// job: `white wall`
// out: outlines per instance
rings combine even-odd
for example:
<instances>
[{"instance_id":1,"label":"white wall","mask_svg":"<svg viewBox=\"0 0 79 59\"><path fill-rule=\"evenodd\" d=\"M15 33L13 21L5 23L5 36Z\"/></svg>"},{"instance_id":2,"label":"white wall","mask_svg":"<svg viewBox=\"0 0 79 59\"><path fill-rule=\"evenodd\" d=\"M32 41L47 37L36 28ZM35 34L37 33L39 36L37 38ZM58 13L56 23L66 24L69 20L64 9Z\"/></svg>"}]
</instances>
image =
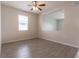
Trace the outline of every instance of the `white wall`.
<instances>
[{"instance_id":1,"label":"white wall","mask_svg":"<svg viewBox=\"0 0 79 59\"><path fill-rule=\"evenodd\" d=\"M2 22L1 20L2 24L2 43L4 43L16 41L24 39L28 39L35 38L38 36L36 35L40 36L38 37L41 38L57 42L68 45L75 47L78 47L79 49L79 6L77 6L72 3L71 4L67 4L62 6L57 6L59 7L56 6L57 9L63 9L64 11L64 18L65 16L64 21L64 27L62 31L52 31L54 30L48 31L43 31L42 29L43 25L42 24L43 22L41 18L44 17L42 16L47 14L40 14L39 17L39 22L38 19L38 15L36 14L28 13L15 9L10 7L2 6L1 10L2 8ZM18 29L18 21L17 23L18 19L17 16L18 14L22 14L27 16L28 14L29 18L29 30L25 32L19 32ZM38 21L39 23L39 29L38 27ZM39 34L38 35L38 30L39 30ZM54 7L53 11L55 9ZM49 14L49 11L48 12Z\"/></svg>"},{"instance_id":2,"label":"white wall","mask_svg":"<svg viewBox=\"0 0 79 59\"><path fill-rule=\"evenodd\" d=\"M64 27L62 31L52 31L54 30L46 31L42 30L43 24L41 23L45 23L41 20L44 20L41 18L45 16L44 15L48 14L47 13L43 13L39 15L39 38L40 38L52 41L56 42L67 45L79 48L79 6L74 5L76 4L71 3L69 4L64 5L61 7L57 7L60 9L64 10ZM53 11L53 10L52 9L52 11Z\"/></svg>"},{"instance_id":3,"label":"white wall","mask_svg":"<svg viewBox=\"0 0 79 59\"><path fill-rule=\"evenodd\" d=\"M37 27L38 19L38 15L36 14L24 12L20 10L13 8L2 5L1 8L2 12L1 10L2 14L1 15L2 19L1 24L2 22L2 43L6 43L15 41L28 39L37 38ZM24 15L28 16L29 20L29 25L28 23L29 27L28 31L24 31L22 32L18 30L18 15Z\"/></svg>"},{"instance_id":4,"label":"white wall","mask_svg":"<svg viewBox=\"0 0 79 59\"><path fill-rule=\"evenodd\" d=\"M0 3L0 57L1 55L1 1Z\"/></svg>"}]
</instances>

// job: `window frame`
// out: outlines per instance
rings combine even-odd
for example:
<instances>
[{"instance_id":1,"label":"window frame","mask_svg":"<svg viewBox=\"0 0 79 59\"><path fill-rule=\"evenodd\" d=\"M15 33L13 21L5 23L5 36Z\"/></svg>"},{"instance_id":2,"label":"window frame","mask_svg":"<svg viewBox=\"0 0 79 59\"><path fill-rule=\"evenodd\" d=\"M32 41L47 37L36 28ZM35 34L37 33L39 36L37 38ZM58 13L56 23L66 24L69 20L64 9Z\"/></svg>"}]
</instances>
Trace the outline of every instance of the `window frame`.
<instances>
[{"instance_id":1,"label":"window frame","mask_svg":"<svg viewBox=\"0 0 79 59\"><path fill-rule=\"evenodd\" d=\"M28 29L28 21L29 23L28 17L29 16L25 15L20 14L19 16L18 14L18 30L21 31L28 31L29 27ZM23 21L27 21L23 23L27 24L23 27L27 27L24 29L19 27L24 26L22 25L21 24L22 19L20 19L20 16L25 18L27 19Z\"/></svg>"}]
</instances>

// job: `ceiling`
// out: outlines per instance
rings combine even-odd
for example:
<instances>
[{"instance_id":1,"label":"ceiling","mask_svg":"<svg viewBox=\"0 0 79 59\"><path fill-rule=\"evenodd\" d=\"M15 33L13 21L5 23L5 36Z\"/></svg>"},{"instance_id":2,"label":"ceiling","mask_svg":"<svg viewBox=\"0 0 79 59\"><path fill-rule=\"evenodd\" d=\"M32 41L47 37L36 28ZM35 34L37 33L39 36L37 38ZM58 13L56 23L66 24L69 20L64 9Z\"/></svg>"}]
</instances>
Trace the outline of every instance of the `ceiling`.
<instances>
[{"instance_id":1,"label":"ceiling","mask_svg":"<svg viewBox=\"0 0 79 59\"><path fill-rule=\"evenodd\" d=\"M5 5L15 8L25 11L39 14L40 13L46 12L52 10L57 7L62 6L70 2L62 1L38 1L38 4L45 3L47 5L44 7L40 7L44 10L40 11L33 11L29 10L33 7L27 5L31 5L33 3L30 1L4 1L0 2L4 5Z\"/></svg>"}]
</instances>

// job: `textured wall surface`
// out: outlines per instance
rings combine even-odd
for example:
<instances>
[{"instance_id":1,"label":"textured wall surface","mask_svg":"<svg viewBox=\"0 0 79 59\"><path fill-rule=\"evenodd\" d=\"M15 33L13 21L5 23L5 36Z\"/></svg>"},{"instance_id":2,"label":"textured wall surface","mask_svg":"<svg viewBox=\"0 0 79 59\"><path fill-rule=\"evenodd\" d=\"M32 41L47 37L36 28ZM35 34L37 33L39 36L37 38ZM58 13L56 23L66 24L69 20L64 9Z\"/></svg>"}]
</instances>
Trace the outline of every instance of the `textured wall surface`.
<instances>
[{"instance_id":1,"label":"textured wall surface","mask_svg":"<svg viewBox=\"0 0 79 59\"><path fill-rule=\"evenodd\" d=\"M46 15L48 14L44 13L43 13L39 15L39 37L45 39L52 41L53 41L67 45L73 46L74 47L78 47L79 49L79 6L74 5L76 4L71 3L69 4L67 4L61 7L57 7L59 8L63 10L64 10L64 25L62 26L64 26L62 31L52 31L54 30L46 31L42 30L43 27L44 29L43 25L44 27L43 23L44 23L42 18ZM53 10L52 9L52 11L53 11Z\"/></svg>"},{"instance_id":2,"label":"textured wall surface","mask_svg":"<svg viewBox=\"0 0 79 59\"><path fill-rule=\"evenodd\" d=\"M2 11L2 15L1 13L2 21L2 43L4 43L16 41L28 39L36 38L37 36L37 25L38 21L37 23L38 19L38 15L36 14L24 12L20 10L9 7L2 5L2 9L1 7ZM28 23L28 31L19 31L18 28L18 15L23 15L28 16L28 20L29 18Z\"/></svg>"}]
</instances>

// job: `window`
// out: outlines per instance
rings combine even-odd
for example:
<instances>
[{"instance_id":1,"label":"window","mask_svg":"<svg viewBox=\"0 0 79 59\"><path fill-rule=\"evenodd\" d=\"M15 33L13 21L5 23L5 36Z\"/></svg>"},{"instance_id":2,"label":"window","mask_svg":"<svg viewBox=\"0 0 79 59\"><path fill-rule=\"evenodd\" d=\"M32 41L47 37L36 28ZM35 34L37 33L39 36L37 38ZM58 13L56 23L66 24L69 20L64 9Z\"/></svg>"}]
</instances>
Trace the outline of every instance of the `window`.
<instances>
[{"instance_id":1,"label":"window","mask_svg":"<svg viewBox=\"0 0 79 59\"><path fill-rule=\"evenodd\" d=\"M57 19L56 22L56 30L58 31L62 30L64 21L63 19Z\"/></svg>"},{"instance_id":2,"label":"window","mask_svg":"<svg viewBox=\"0 0 79 59\"><path fill-rule=\"evenodd\" d=\"M18 22L19 27L19 31L24 31L28 30L28 16L20 15L18 15L18 20L19 24Z\"/></svg>"},{"instance_id":3,"label":"window","mask_svg":"<svg viewBox=\"0 0 79 59\"><path fill-rule=\"evenodd\" d=\"M63 10L60 10L53 12L46 14L45 14L42 16L41 17L42 21L41 19L42 23L42 30L45 31L62 31L63 30L64 20L64 11Z\"/></svg>"}]
</instances>

